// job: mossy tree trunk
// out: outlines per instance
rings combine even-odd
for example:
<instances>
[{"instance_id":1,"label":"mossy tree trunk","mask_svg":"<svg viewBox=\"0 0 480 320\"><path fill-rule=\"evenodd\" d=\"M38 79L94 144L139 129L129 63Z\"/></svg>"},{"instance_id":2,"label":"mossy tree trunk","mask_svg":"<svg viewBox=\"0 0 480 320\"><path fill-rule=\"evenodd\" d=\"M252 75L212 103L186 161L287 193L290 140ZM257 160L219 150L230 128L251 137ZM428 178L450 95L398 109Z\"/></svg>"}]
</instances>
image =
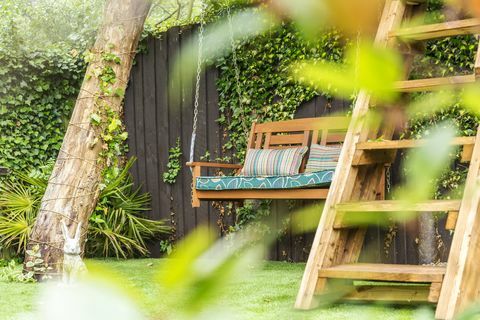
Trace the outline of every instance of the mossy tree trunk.
<instances>
[{"instance_id":1,"label":"mossy tree trunk","mask_svg":"<svg viewBox=\"0 0 480 320\"><path fill-rule=\"evenodd\" d=\"M110 165L109 152L111 138L104 138L112 119L122 119L123 97L127 84L134 56L147 14L151 6L150 0L106 0L103 22L94 45L88 56L88 65L83 83L65 135L64 140L43 198L35 225L31 233L25 260L25 269L31 271L33 262L40 256L43 261L37 260L35 271L39 279L44 272L54 277L60 273L63 260L63 238L61 228L62 220L68 225L72 236L78 223L82 223L82 244L85 241L89 218L96 205L99 194L99 187L104 169Z\"/></svg>"}]
</instances>

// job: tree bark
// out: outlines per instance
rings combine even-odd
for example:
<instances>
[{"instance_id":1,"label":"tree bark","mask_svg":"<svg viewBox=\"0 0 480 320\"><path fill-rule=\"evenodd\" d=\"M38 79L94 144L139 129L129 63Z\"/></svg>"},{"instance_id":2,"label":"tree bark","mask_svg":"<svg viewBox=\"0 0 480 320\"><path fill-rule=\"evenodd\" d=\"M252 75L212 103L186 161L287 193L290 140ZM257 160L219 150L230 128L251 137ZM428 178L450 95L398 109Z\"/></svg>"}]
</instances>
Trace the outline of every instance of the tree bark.
<instances>
[{"instance_id":1,"label":"tree bark","mask_svg":"<svg viewBox=\"0 0 480 320\"><path fill-rule=\"evenodd\" d=\"M123 108L122 103L134 56L146 17L152 4L147 0L107 0L104 11L103 22L90 55L90 61L57 159L38 213L37 219L31 234L25 259L25 270L31 270L32 261L40 255L44 262L34 270L38 279L45 273L52 277L60 273L63 261L63 239L60 222L64 220L72 235L78 223L82 223L82 233L81 242L85 243L89 217L95 208L99 194L99 184L102 178L102 172L109 163L101 156L101 152L106 148L101 136L102 130L109 124L101 122L96 124L92 123L92 114L104 114L106 109L110 109L121 119ZM99 73L106 68L113 71L115 76L106 91ZM37 253L32 256L32 250ZM48 267L44 270L40 267Z\"/></svg>"},{"instance_id":2,"label":"tree bark","mask_svg":"<svg viewBox=\"0 0 480 320\"><path fill-rule=\"evenodd\" d=\"M430 264L434 263L438 256L438 252L436 243L435 220L432 212L421 212L418 218L419 226L419 242L418 246L419 262L421 264Z\"/></svg>"}]
</instances>

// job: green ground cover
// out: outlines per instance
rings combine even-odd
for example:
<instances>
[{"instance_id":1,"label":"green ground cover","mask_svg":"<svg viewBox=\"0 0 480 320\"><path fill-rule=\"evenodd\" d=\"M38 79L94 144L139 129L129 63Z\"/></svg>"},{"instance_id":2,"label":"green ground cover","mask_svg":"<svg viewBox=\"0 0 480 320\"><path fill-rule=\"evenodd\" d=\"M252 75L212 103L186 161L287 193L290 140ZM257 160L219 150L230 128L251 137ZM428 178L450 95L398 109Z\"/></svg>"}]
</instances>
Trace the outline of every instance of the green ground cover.
<instances>
[{"instance_id":1,"label":"green ground cover","mask_svg":"<svg viewBox=\"0 0 480 320\"><path fill-rule=\"evenodd\" d=\"M419 309L408 307L390 308L372 305L366 305L338 304L327 308L304 312L300 312L292 310L293 301L303 272L304 264L296 264L277 262L267 262L263 267L246 271L247 276L235 281L227 287L217 303L235 313L239 319L303 319L353 319L357 320L368 319L394 320L399 319L431 319L432 311L424 307ZM128 287L143 294L141 309L148 315L157 315L165 311L162 302L158 300L157 290L158 286L156 282L152 280L162 269L163 259L142 259L121 261L105 260L96 260L90 261L115 273L123 279ZM0 282L0 319L15 319L19 313L32 310L35 306L36 296L44 285L35 283L12 283Z\"/></svg>"}]
</instances>

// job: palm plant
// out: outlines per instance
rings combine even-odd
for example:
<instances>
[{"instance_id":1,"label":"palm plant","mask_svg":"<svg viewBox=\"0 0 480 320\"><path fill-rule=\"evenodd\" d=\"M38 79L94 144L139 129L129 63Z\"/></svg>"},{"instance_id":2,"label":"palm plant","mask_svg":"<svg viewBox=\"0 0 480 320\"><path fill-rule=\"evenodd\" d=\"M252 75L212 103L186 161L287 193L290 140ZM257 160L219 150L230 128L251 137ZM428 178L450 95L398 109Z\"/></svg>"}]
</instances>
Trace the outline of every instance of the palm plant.
<instances>
[{"instance_id":1,"label":"palm plant","mask_svg":"<svg viewBox=\"0 0 480 320\"><path fill-rule=\"evenodd\" d=\"M18 254L25 250L30 232L35 222L36 214L37 214L41 199L45 189L45 185L42 180L23 174L17 174L13 180L4 181L0 185L0 242L4 248L15 251Z\"/></svg>"},{"instance_id":2,"label":"palm plant","mask_svg":"<svg viewBox=\"0 0 480 320\"><path fill-rule=\"evenodd\" d=\"M135 189L129 171L135 160L130 159L116 177L110 181L101 192L97 206L90 219L86 249L88 256L112 256L125 258L135 256L144 256L148 254L147 241L158 238L163 234L168 233L171 229L162 221L154 221L146 218L143 213L149 209L150 195L145 193L141 193L139 189ZM24 253L30 232L33 227L46 186L54 163L49 163L44 166L26 173L14 172L11 179L0 182L0 243L2 247L19 254Z\"/></svg>"},{"instance_id":3,"label":"palm plant","mask_svg":"<svg viewBox=\"0 0 480 320\"><path fill-rule=\"evenodd\" d=\"M149 210L150 195L146 193L141 193L139 189L134 189L132 180L129 171L134 162L134 159L130 159L114 180L111 180L107 186L101 192L99 201L94 213L91 217L89 231L90 242L87 246L87 254L94 256L113 256L125 258L136 255L144 255L148 253L146 245L146 240L157 238L161 235L169 232L170 228L166 226L164 221L156 221L145 218L143 212Z\"/></svg>"}]
</instances>

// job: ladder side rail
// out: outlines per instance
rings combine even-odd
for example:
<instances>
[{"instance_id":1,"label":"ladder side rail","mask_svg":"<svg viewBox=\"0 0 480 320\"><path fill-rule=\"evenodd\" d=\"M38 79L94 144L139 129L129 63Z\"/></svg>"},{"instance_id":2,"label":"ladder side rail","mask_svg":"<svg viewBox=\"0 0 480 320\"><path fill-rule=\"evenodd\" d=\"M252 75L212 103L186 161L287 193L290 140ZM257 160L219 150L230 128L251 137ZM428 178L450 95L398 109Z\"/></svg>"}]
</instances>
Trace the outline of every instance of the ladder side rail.
<instances>
[{"instance_id":1,"label":"ladder side rail","mask_svg":"<svg viewBox=\"0 0 480 320\"><path fill-rule=\"evenodd\" d=\"M465 186L464 193L458 216L455 230L447 263L447 268L440 295L439 301L436 312L436 318L441 319L451 319L468 304L476 300L479 296L480 279L477 268L478 264L477 258L480 253L479 235L480 231L480 217L479 212L480 190L478 184L478 179L480 172L480 126L479 126Z\"/></svg>"}]
</instances>

